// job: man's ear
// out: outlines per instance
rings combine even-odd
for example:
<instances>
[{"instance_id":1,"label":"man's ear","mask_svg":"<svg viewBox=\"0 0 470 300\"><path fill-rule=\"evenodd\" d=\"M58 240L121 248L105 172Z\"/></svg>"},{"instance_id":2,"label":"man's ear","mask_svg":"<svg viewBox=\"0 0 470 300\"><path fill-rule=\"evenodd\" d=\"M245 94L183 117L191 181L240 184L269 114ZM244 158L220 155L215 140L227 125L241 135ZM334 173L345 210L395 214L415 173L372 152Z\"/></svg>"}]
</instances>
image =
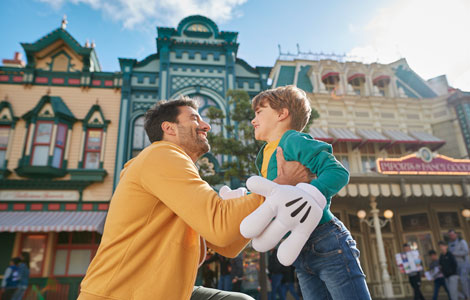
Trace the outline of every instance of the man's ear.
<instances>
[{"instance_id":1,"label":"man's ear","mask_svg":"<svg viewBox=\"0 0 470 300\"><path fill-rule=\"evenodd\" d=\"M279 121L282 121L286 119L290 116L289 110L286 108L282 108L278 113L278 117Z\"/></svg>"},{"instance_id":2,"label":"man's ear","mask_svg":"<svg viewBox=\"0 0 470 300\"><path fill-rule=\"evenodd\" d=\"M164 134L172 136L176 136L176 124L171 122L165 121L161 124L161 127Z\"/></svg>"}]
</instances>

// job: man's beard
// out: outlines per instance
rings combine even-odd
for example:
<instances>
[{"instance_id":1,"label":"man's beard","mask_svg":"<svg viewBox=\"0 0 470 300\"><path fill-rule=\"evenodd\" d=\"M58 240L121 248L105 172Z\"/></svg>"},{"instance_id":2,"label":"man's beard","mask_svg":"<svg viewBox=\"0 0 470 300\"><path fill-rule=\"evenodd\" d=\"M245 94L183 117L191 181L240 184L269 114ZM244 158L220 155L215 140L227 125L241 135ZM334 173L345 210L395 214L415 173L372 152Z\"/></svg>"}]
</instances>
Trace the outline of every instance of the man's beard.
<instances>
[{"instance_id":1,"label":"man's beard","mask_svg":"<svg viewBox=\"0 0 470 300\"><path fill-rule=\"evenodd\" d=\"M190 154L194 154L199 157L206 153L210 151L210 146L207 140L202 138L197 133L204 130L193 130L193 128L187 128L183 126L178 125L178 130L180 134L180 142L182 147Z\"/></svg>"}]
</instances>

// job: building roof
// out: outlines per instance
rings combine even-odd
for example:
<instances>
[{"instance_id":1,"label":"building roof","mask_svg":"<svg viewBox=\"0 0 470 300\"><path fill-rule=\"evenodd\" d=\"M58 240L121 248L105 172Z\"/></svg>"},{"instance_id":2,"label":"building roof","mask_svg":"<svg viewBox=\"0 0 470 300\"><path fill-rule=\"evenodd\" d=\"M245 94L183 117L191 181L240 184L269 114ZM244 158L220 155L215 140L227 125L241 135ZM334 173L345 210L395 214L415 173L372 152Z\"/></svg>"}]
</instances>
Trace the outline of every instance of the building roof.
<instances>
[{"instance_id":1,"label":"building roof","mask_svg":"<svg viewBox=\"0 0 470 300\"><path fill-rule=\"evenodd\" d=\"M391 139L376 131L371 129L358 129L357 131L358 135L362 137L367 142L386 143L390 143Z\"/></svg>"},{"instance_id":2,"label":"building roof","mask_svg":"<svg viewBox=\"0 0 470 300\"><path fill-rule=\"evenodd\" d=\"M309 131L310 135L316 139L319 140L331 143L331 142L335 141L333 140L335 139L326 132L320 128L315 128L311 127Z\"/></svg>"},{"instance_id":3,"label":"building roof","mask_svg":"<svg viewBox=\"0 0 470 300\"><path fill-rule=\"evenodd\" d=\"M329 133L335 138L335 142L361 142L362 138L358 136L350 130L345 128L329 128Z\"/></svg>"}]
</instances>

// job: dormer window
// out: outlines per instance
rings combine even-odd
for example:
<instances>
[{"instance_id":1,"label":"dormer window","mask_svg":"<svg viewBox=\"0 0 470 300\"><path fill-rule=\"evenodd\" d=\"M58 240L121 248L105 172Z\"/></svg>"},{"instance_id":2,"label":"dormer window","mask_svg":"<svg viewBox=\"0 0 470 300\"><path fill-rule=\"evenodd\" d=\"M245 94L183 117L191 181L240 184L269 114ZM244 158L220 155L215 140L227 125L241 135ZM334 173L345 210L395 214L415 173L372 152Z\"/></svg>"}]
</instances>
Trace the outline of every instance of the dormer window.
<instances>
[{"instance_id":1,"label":"dormer window","mask_svg":"<svg viewBox=\"0 0 470 300\"><path fill-rule=\"evenodd\" d=\"M339 85L339 73L337 72L328 72L322 76L322 82L324 83L325 87L328 92L332 92L336 90Z\"/></svg>"},{"instance_id":2,"label":"dormer window","mask_svg":"<svg viewBox=\"0 0 470 300\"><path fill-rule=\"evenodd\" d=\"M348 78L348 84L351 85L352 88L355 94L359 96L364 94L365 79L365 75L361 73L356 73L349 77Z\"/></svg>"},{"instance_id":3,"label":"dormer window","mask_svg":"<svg viewBox=\"0 0 470 300\"><path fill-rule=\"evenodd\" d=\"M69 142L73 124L76 120L74 116L60 97L46 95L42 97L37 106L23 116L23 118L27 123L28 132L26 142L22 158L21 158L16 171L20 176L35 177L62 177L67 173L66 169L68 160L67 155Z\"/></svg>"},{"instance_id":4,"label":"dormer window","mask_svg":"<svg viewBox=\"0 0 470 300\"><path fill-rule=\"evenodd\" d=\"M376 88L377 87L379 94L385 97L389 97L389 91L390 77L387 75L382 75L373 79L373 84Z\"/></svg>"}]
</instances>

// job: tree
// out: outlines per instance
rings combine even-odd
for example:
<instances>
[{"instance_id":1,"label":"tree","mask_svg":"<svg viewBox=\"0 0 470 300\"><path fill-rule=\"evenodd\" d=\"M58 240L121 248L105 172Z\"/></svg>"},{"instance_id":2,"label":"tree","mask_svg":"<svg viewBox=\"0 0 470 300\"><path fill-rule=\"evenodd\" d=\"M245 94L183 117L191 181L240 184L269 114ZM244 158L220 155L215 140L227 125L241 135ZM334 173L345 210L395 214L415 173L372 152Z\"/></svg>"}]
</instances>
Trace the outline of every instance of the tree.
<instances>
[{"instance_id":1,"label":"tree","mask_svg":"<svg viewBox=\"0 0 470 300\"><path fill-rule=\"evenodd\" d=\"M264 142L255 140L253 127L251 121L255 115L251 105L250 97L246 91L242 90L228 90L227 95L230 106L228 119L232 120L234 124L227 125L225 121L227 119L222 110L215 107L211 107L206 115L210 124L225 129L216 134L209 132L208 139L211 146L211 152L215 155L224 155L226 160L221 167L223 173L223 177L215 175L204 176L204 170L208 168L201 164L201 176L212 185L222 183L222 181L229 182L232 188L237 188L250 176L258 173L255 163L256 156ZM267 292L266 279L266 258L264 253L260 253L260 282L262 299L266 299ZM307 132L314 119L319 117L318 113L313 107L311 117L304 131Z\"/></svg>"}]
</instances>

